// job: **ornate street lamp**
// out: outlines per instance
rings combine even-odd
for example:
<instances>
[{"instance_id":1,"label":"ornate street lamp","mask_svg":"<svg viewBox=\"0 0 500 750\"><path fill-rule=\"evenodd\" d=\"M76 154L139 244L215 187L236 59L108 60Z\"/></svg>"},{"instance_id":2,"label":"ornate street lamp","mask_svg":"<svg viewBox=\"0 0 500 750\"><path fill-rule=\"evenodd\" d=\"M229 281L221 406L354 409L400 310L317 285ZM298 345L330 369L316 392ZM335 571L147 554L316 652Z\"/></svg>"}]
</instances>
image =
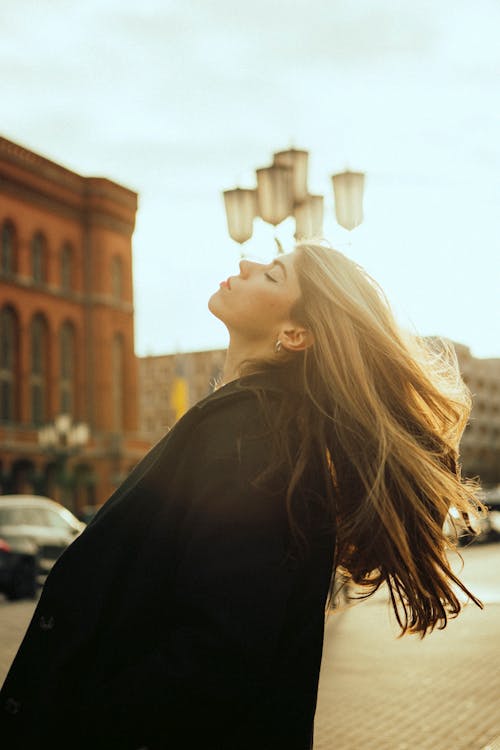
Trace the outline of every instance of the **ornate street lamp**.
<instances>
[{"instance_id":1,"label":"ornate street lamp","mask_svg":"<svg viewBox=\"0 0 500 750\"><path fill-rule=\"evenodd\" d=\"M66 504L68 480L66 474L66 466L69 457L80 453L83 448L89 440L89 427L84 423L73 424L70 414L58 414L53 423L43 426L38 432L39 445L44 452L52 456L55 460L57 472L57 481L62 493L63 504Z\"/></svg>"},{"instance_id":2,"label":"ornate street lamp","mask_svg":"<svg viewBox=\"0 0 500 750\"><path fill-rule=\"evenodd\" d=\"M308 152L294 148L274 153L272 166L256 169L257 189L247 189L237 188L223 192L229 233L232 238L241 244L252 237L254 217L259 217L275 227L290 216L294 216L296 225L295 239L320 238L323 233L323 195L309 195L307 187ZM335 204L335 213L338 224L350 231L363 221L364 173L347 171L332 176Z\"/></svg>"},{"instance_id":3,"label":"ornate street lamp","mask_svg":"<svg viewBox=\"0 0 500 750\"><path fill-rule=\"evenodd\" d=\"M258 215L265 221L276 226L289 216L293 208L293 169L288 166L274 165L270 167L256 169L257 185Z\"/></svg>"},{"instance_id":4,"label":"ornate street lamp","mask_svg":"<svg viewBox=\"0 0 500 750\"><path fill-rule=\"evenodd\" d=\"M273 165L288 167L292 169L292 181L293 203L295 205L302 203L307 197L308 193L307 183L308 169L308 152L304 150L292 149L284 151L276 152L273 157Z\"/></svg>"},{"instance_id":5,"label":"ornate street lamp","mask_svg":"<svg viewBox=\"0 0 500 750\"><path fill-rule=\"evenodd\" d=\"M351 230L363 222L363 211L364 173L346 171L332 176L332 180L334 192L336 219L338 223L346 229Z\"/></svg>"},{"instance_id":6,"label":"ornate street lamp","mask_svg":"<svg viewBox=\"0 0 500 750\"><path fill-rule=\"evenodd\" d=\"M323 229L324 199L322 195L308 195L303 202L295 206L294 211L294 215L296 223L295 239L297 240L315 237L321 237Z\"/></svg>"},{"instance_id":7,"label":"ornate street lamp","mask_svg":"<svg viewBox=\"0 0 500 750\"><path fill-rule=\"evenodd\" d=\"M257 214L257 197L256 190L236 188L237 189L229 190L223 192L227 220L228 230L232 239L241 244L248 240L252 236L254 219Z\"/></svg>"}]
</instances>

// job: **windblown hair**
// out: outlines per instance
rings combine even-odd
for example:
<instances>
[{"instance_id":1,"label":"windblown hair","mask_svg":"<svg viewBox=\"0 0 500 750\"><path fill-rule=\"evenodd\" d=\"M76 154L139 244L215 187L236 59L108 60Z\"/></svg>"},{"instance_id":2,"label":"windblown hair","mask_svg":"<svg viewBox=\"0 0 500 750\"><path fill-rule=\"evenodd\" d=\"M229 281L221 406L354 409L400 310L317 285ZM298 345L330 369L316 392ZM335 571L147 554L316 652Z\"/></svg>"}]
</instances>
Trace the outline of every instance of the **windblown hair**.
<instances>
[{"instance_id":1,"label":"windblown hair","mask_svg":"<svg viewBox=\"0 0 500 750\"><path fill-rule=\"evenodd\" d=\"M457 587L478 606L483 606L452 571L445 551L456 548L457 538L451 540L442 528L452 508L462 516L463 526L470 529L469 514L480 516L487 511L478 498L478 479L462 479L459 458L459 444L471 410L471 396L460 375L454 348L442 339L427 340L399 328L383 290L364 269L338 251L320 244L302 242L295 247L294 262L302 294L290 313L293 320L311 331L315 343L302 353L281 352L273 361L249 362L241 374L272 369L286 379L295 394L283 405L273 428L276 452L272 464L288 467L287 507L292 530L298 543L307 541L301 525L297 489L313 464L323 473L326 488L324 500L336 537L335 561L330 592L332 598L335 569L354 582L365 599L386 582L401 633L418 633L422 638L437 625L441 629L462 610Z\"/></svg>"}]
</instances>

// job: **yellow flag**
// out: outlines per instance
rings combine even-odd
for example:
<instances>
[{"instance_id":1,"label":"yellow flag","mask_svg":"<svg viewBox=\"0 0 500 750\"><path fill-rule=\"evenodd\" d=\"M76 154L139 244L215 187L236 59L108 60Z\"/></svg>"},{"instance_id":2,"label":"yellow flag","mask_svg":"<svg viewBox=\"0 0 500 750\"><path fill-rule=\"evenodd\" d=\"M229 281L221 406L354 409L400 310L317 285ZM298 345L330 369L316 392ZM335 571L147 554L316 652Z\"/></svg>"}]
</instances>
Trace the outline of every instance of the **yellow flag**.
<instances>
[{"instance_id":1,"label":"yellow flag","mask_svg":"<svg viewBox=\"0 0 500 750\"><path fill-rule=\"evenodd\" d=\"M179 375L176 375L173 382L172 387L170 400L171 406L175 413L176 422L189 408L188 387L187 379Z\"/></svg>"}]
</instances>

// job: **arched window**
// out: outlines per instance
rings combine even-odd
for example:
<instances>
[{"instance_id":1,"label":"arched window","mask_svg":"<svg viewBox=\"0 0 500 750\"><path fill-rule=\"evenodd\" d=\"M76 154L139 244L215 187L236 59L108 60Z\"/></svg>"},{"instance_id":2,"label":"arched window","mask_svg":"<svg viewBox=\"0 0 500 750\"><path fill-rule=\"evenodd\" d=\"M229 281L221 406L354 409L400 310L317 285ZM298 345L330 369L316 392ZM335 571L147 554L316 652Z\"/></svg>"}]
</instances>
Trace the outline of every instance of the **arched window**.
<instances>
[{"instance_id":1,"label":"arched window","mask_svg":"<svg viewBox=\"0 0 500 750\"><path fill-rule=\"evenodd\" d=\"M14 226L10 221L7 220L3 223L1 235L0 271L5 274L10 274L16 272L16 234Z\"/></svg>"},{"instance_id":2,"label":"arched window","mask_svg":"<svg viewBox=\"0 0 500 750\"><path fill-rule=\"evenodd\" d=\"M122 299L123 291L123 264L121 258L116 255L112 260L111 272L112 280L112 295L114 300L119 301Z\"/></svg>"},{"instance_id":3,"label":"arched window","mask_svg":"<svg viewBox=\"0 0 500 750\"><path fill-rule=\"evenodd\" d=\"M75 364L75 338L74 329L71 323L67 321L62 326L60 330L59 342L60 364L60 412L67 414L74 415L74 386Z\"/></svg>"},{"instance_id":4,"label":"arched window","mask_svg":"<svg viewBox=\"0 0 500 750\"><path fill-rule=\"evenodd\" d=\"M16 401L17 365L19 343L18 342L18 325L17 318L13 310L5 306L0 313L0 421L14 421L17 417Z\"/></svg>"},{"instance_id":5,"label":"arched window","mask_svg":"<svg viewBox=\"0 0 500 750\"><path fill-rule=\"evenodd\" d=\"M37 425L41 425L46 421L47 377L47 350L48 338L45 320L41 315L37 315L32 319L31 330L31 375L30 379L31 391L31 414L32 422Z\"/></svg>"},{"instance_id":6,"label":"arched window","mask_svg":"<svg viewBox=\"0 0 500 750\"><path fill-rule=\"evenodd\" d=\"M32 265L32 277L35 282L40 283L46 281L46 242L42 232L37 232L33 237L31 245Z\"/></svg>"},{"instance_id":7,"label":"arched window","mask_svg":"<svg viewBox=\"0 0 500 750\"><path fill-rule=\"evenodd\" d=\"M122 430L123 426L124 381L124 351L123 336L120 334L116 334L113 339L112 346L112 394L113 416L113 431L118 432Z\"/></svg>"},{"instance_id":8,"label":"arched window","mask_svg":"<svg viewBox=\"0 0 500 750\"><path fill-rule=\"evenodd\" d=\"M60 373L59 384L60 412L63 414L74 414L74 388L75 366L75 332L73 326L68 321L61 326L59 337L59 351Z\"/></svg>"},{"instance_id":9,"label":"arched window","mask_svg":"<svg viewBox=\"0 0 500 750\"><path fill-rule=\"evenodd\" d=\"M62 248L61 255L61 290L66 293L71 292L73 285L73 251L70 243L65 243Z\"/></svg>"}]
</instances>

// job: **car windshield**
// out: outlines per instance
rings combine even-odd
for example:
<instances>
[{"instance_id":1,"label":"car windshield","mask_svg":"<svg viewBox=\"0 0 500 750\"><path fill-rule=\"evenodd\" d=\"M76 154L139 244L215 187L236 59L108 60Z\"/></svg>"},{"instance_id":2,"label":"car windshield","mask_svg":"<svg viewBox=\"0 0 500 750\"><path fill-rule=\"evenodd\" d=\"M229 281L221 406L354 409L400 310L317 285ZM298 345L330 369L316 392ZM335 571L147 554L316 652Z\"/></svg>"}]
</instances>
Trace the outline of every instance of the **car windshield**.
<instances>
[{"instance_id":1,"label":"car windshield","mask_svg":"<svg viewBox=\"0 0 500 750\"><path fill-rule=\"evenodd\" d=\"M21 525L44 526L46 522L45 521L43 511L41 508L18 507L16 508L0 508L0 525L6 526L11 525Z\"/></svg>"},{"instance_id":2,"label":"car windshield","mask_svg":"<svg viewBox=\"0 0 500 750\"><path fill-rule=\"evenodd\" d=\"M16 525L20 524L33 525L66 527L70 527L77 530L81 530L81 524L73 514L65 508L56 508L41 506L22 506L20 507L0 507L0 525Z\"/></svg>"},{"instance_id":3,"label":"car windshield","mask_svg":"<svg viewBox=\"0 0 500 750\"><path fill-rule=\"evenodd\" d=\"M83 525L70 511L65 508L61 508L59 512L61 517L73 528L76 529L81 530Z\"/></svg>"},{"instance_id":4,"label":"car windshield","mask_svg":"<svg viewBox=\"0 0 500 750\"><path fill-rule=\"evenodd\" d=\"M11 509L2 508L4 509L0 509L0 526L11 525L16 523L15 518L15 511L14 515Z\"/></svg>"},{"instance_id":5,"label":"car windshield","mask_svg":"<svg viewBox=\"0 0 500 750\"><path fill-rule=\"evenodd\" d=\"M51 527L63 530L74 530L77 528L71 515L63 512L47 508L43 509L45 524Z\"/></svg>"}]
</instances>

